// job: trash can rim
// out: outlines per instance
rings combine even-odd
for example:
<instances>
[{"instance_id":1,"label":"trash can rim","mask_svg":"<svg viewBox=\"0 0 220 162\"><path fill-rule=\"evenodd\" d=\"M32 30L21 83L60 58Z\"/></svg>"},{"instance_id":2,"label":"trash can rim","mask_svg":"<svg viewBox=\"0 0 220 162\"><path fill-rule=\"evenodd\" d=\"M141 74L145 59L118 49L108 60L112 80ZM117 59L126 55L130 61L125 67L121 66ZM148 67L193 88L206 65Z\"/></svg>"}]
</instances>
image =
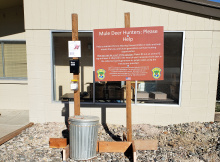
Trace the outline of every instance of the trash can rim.
<instances>
[{"instance_id":1,"label":"trash can rim","mask_svg":"<svg viewBox=\"0 0 220 162\"><path fill-rule=\"evenodd\" d=\"M99 117L95 116L90 116L78 115L74 115L76 116L71 116L69 117L69 121L74 121L83 122L88 121L86 122L92 121L90 122L95 121L99 121Z\"/></svg>"}]
</instances>

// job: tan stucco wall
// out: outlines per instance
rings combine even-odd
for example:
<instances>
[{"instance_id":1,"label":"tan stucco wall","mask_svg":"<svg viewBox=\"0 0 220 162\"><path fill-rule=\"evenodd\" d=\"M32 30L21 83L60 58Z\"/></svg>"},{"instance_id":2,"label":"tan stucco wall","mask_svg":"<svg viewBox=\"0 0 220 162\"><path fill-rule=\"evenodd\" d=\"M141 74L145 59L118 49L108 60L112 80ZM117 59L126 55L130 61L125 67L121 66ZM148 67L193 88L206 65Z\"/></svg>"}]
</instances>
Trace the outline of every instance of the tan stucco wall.
<instances>
[{"instance_id":1,"label":"tan stucco wall","mask_svg":"<svg viewBox=\"0 0 220 162\"><path fill-rule=\"evenodd\" d=\"M28 93L27 95L28 90L28 86L27 81L6 80L5 80L0 80L0 109L15 109L24 110L28 110Z\"/></svg>"},{"instance_id":2,"label":"tan stucco wall","mask_svg":"<svg viewBox=\"0 0 220 162\"><path fill-rule=\"evenodd\" d=\"M28 99L27 101L28 93L28 81L15 80L9 79L11 80L0 79L0 109L13 109L28 110ZM0 10L0 41L3 40L25 40L24 21L24 19L23 8L19 6L17 7L10 8L8 9Z\"/></svg>"},{"instance_id":3,"label":"tan stucco wall","mask_svg":"<svg viewBox=\"0 0 220 162\"><path fill-rule=\"evenodd\" d=\"M124 27L124 12L130 12L131 16L131 27L154 26L163 26L166 31L185 31L185 38L182 80L181 101L180 105L173 106L167 105L163 106L159 105L132 105L132 117L133 123L147 123L159 125L163 125L186 122L197 121L214 121L215 101L217 83L220 47L220 21L185 14L167 10L119 0L87 0L83 1L73 0L42 0L38 1L32 0L24 0L25 28L26 29L28 69L28 84L30 116L30 121L36 122L59 121L65 120L61 116L62 103L52 101L51 58L51 39L50 30L71 30L71 13L77 13L79 21L79 30L92 30L98 28L119 28ZM125 108L106 108L106 119L107 123L125 124ZM101 112L101 108L81 108L82 115L90 114L100 116ZM73 116L73 104L71 103L70 108Z\"/></svg>"}]
</instances>

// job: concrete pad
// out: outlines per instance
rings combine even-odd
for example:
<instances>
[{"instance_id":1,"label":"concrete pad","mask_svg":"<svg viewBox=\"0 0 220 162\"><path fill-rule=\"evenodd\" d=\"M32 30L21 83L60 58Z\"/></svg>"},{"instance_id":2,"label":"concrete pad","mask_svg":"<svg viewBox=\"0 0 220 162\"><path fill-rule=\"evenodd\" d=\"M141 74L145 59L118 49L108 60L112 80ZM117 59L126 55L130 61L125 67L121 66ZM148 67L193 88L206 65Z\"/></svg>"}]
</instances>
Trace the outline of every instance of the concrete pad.
<instances>
[{"instance_id":1,"label":"concrete pad","mask_svg":"<svg viewBox=\"0 0 220 162\"><path fill-rule=\"evenodd\" d=\"M0 134L0 138L10 133L11 133L16 130L22 127L21 125L10 125L4 126L6 125L0 125L0 130L1 130Z\"/></svg>"},{"instance_id":2,"label":"concrete pad","mask_svg":"<svg viewBox=\"0 0 220 162\"><path fill-rule=\"evenodd\" d=\"M29 111L27 110L10 110L0 109L0 115L1 113L0 120L0 138L3 137L8 134L11 133L16 130L21 128L29 123Z\"/></svg>"}]
</instances>

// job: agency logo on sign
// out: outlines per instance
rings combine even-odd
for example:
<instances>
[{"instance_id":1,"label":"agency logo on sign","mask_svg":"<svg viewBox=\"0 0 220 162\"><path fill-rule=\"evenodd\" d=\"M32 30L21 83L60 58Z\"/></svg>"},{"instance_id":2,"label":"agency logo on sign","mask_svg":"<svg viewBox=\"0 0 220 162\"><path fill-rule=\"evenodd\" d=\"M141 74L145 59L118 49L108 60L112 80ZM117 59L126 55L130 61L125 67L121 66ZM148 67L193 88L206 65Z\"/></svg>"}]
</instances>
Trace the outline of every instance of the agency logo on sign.
<instances>
[{"instance_id":1,"label":"agency logo on sign","mask_svg":"<svg viewBox=\"0 0 220 162\"><path fill-rule=\"evenodd\" d=\"M102 80L105 78L105 73L107 72L103 69L99 69L100 70L97 70L98 77L101 81Z\"/></svg>"},{"instance_id":2,"label":"agency logo on sign","mask_svg":"<svg viewBox=\"0 0 220 162\"><path fill-rule=\"evenodd\" d=\"M159 79L161 75L161 69L157 67L156 67L152 69L152 73L154 74L152 74L154 79Z\"/></svg>"}]
</instances>

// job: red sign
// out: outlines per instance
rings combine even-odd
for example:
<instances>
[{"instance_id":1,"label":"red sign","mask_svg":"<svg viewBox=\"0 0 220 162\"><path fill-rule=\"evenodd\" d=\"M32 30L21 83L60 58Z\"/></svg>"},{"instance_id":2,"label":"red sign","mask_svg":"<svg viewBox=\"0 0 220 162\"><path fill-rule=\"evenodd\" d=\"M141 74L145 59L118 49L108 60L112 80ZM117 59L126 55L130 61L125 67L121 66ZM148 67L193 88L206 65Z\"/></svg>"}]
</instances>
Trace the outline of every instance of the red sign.
<instances>
[{"instance_id":1,"label":"red sign","mask_svg":"<svg viewBox=\"0 0 220 162\"><path fill-rule=\"evenodd\" d=\"M126 28L104 29L95 29L93 33L94 35L94 47L95 77L95 81L108 81L145 80L163 80L164 76L164 34L163 27L138 27L136 28Z\"/></svg>"}]
</instances>

